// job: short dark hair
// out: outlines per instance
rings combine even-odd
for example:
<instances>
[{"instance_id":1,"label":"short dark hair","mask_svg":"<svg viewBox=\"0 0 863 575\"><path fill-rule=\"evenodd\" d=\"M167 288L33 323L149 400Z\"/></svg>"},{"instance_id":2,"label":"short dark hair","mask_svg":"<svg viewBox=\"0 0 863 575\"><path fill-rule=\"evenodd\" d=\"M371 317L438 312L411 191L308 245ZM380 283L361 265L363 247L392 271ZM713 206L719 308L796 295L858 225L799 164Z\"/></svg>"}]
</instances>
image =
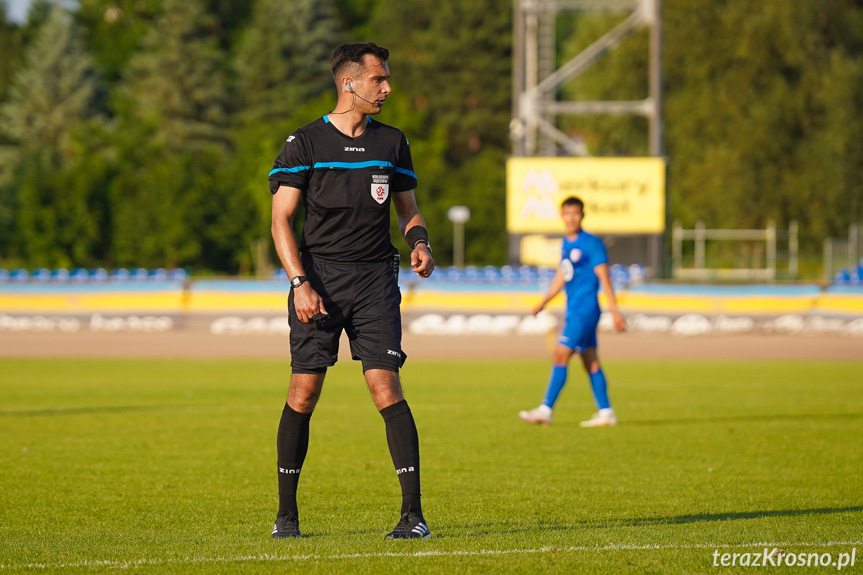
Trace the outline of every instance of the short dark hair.
<instances>
[{"instance_id":1,"label":"short dark hair","mask_svg":"<svg viewBox=\"0 0 863 575\"><path fill-rule=\"evenodd\" d=\"M353 44L347 44L339 46L333 54L330 63L334 79L338 80L339 75L346 66L353 65L363 66L365 56L370 54L376 57L384 64L389 58L389 50L379 46L372 42L367 43Z\"/></svg>"},{"instance_id":2,"label":"short dark hair","mask_svg":"<svg viewBox=\"0 0 863 575\"><path fill-rule=\"evenodd\" d=\"M583 201L579 198L574 196L570 196L563 201L561 205L561 208L568 206L578 206L584 213L584 205Z\"/></svg>"}]
</instances>

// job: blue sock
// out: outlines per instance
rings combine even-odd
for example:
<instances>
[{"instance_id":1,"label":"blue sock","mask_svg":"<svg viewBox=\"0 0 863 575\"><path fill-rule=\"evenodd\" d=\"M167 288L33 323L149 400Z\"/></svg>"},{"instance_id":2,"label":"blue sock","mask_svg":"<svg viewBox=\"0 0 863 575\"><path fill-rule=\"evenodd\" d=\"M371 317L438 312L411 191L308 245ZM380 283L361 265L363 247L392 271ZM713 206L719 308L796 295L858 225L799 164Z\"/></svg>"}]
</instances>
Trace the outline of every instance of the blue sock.
<instances>
[{"instance_id":1,"label":"blue sock","mask_svg":"<svg viewBox=\"0 0 863 575\"><path fill-rule=\"evenodd\" d=\"M597 405L599 409L605 409L610 407L610 404L607 391L607 382L601 367L597 372L589 374L591 384L594 397Z\"/></svg>"},{"instance_id":2,"label":"blue sock","mask_svg":"<svg viewBox=\"0 0 863 575\"><path fill-rule=\"evenodd\" d=\"M552 409L566 382L567 378L567 366L552 365L551 374L544 399L542 404Z\"/></svg>"}]
</instances>

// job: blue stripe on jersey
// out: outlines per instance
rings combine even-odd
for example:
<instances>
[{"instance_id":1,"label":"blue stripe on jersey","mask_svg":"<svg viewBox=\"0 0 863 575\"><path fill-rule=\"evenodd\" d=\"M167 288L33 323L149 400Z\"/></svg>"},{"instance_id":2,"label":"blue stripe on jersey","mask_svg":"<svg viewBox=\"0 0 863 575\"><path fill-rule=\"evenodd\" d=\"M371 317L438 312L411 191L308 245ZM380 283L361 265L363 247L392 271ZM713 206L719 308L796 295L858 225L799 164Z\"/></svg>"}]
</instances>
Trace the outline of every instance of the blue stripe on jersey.
<instances>
[{"instance_id":1,"label":"blue stripe on jersey","mask_svg":"<svg viewBox=\"0 0 863 575\"><path fill-rule=\"evenodd\" d=\"M294 173L302 171L309 170L311 166L299 166L292 168L285 168L273 169L269 174L271 177L273 174L281 172Z\"/></svg>"},{"instance_id":2,"label":"blue stripe on jersey","mask_svg":"<svg viewBox=\"0 0 863 575\"><path fill-rule=\"evenodd\" d=\"M364 162L319 162L314 165L314 168L333 168L360 169L370 167L393 167L390 162L380 161L368 161ZM284 168L274 169L268 174L271 176L276 173L282 172L291 173L296 173L302 171L309 170L311 166L299 166L292 168ZM395 167L395 171L409 176L416 180L418 179L414 172L401 168Z\"/></svg>"},{"instance_id":3,"label":"blue stripe on jersey","mask_svg":"<svg viewBox=\"0 0 863 575\"><path fill-rule=\"evenodd\" d=\"M356 169L360 169L370 167L394 167L390 162L382 161L367 161L365 162L318 162L314 164L314 169L323 168L335 168Z\"/></svg>"},{"instance_id":4,"label":"blue stripe on jersey","mask_svg":"<svg viewBox=\"0 0 863 575\"><path fill-rule=\"evenodd\" d=\"M394 167L395 171L409 176L416 180L418 180L418 179L415 173L409 170L397 167Z\"/></svg>"}]
</instances>

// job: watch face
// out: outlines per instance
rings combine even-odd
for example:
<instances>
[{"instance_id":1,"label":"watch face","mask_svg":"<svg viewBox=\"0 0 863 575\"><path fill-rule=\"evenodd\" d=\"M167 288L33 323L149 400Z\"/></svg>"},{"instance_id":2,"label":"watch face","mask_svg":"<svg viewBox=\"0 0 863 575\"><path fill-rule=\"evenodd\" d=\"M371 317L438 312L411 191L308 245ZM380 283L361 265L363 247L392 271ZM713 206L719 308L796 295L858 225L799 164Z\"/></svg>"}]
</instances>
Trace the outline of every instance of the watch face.
<instances>
[{"instance_id":1,"label":"watch face","mask_svg":"<svg viewBox=\"0 0 863 575\"><path fill-rule=\"evenodd\" d=\"M290 284L291 282L292 287L299 287L302 283L300 278L298 277L294 277L296 278L292 278Z\"/></svg>"}]
</instances>

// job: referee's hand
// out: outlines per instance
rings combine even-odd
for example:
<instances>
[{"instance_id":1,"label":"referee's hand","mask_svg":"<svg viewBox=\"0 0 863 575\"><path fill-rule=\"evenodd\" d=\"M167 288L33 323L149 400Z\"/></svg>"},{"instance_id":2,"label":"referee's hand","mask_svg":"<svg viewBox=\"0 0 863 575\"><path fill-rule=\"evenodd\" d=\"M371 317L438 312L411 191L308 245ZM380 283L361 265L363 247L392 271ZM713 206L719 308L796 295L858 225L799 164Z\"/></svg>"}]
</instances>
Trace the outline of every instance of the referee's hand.
<instances>
[{"instance_id":1,"label":"referee's hand","mask_svg":"<svg viewBox=\"0 0 863 575\"><path fill-rule=\"evenodd\" d=\"M433 259L427 245L423 243L419 243L411 253L411 265L412 271L421 277L426 278L430 276L435 267Z\"/></svg>"},{"instance_id":2,"label":"referee's hand","mask_svg":"<svg viewBox=\"0 0 863 575\"><path fill-rule=\"evenodd\" d=\"M322 299L311 287L307 281L299 287L294 289L294 306L299 320L304 323L309 323L312 317L318 314L328 315L323 303Z\"/></svg>"}]
</instances>

